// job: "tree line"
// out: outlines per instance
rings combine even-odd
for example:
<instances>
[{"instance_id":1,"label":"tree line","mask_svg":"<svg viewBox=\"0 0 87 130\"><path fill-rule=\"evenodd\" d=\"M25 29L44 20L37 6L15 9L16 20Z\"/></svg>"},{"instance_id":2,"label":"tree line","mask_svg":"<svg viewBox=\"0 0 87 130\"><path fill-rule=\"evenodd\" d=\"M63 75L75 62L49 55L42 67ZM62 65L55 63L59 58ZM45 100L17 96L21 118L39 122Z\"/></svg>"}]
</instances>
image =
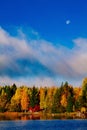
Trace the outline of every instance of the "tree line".
<instances>
[{"instance_id":1,"label":"tree line","mask_svg":"<svg viewBox=\"0 0 87 130\"><path fill-rule=\"evenodd\" d=\"M11 86L0 86L0 112L4 112L8 111L13 112L22 112L31 110L36 111L44 110L46 112L52 113L56 113L71 112L80 110L83 107L87 108L87 78L84 78L83 82L81 87L74 87L68 84L68 82L62 83L60 87L39 87L41 88L35 87L36 86L30 87L22 86L18 87L14 84Z\"/></svg>"}]
</instances>

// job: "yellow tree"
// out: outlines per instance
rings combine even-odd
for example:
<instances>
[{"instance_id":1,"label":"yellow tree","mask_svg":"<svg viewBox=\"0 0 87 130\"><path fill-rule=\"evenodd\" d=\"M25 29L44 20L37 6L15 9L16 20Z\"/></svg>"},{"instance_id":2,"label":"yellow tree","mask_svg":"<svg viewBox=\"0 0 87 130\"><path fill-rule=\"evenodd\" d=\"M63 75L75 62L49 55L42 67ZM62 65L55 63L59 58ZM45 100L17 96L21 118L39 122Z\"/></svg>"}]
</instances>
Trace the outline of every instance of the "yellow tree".
<instances>
[{"instance_id":1,"label":"yellow tree","mask_svg":"<svg viewBox=\"0 0 87 130\"><path fill-rule=\"evenodd\" d=\"M2 91L0 95L0 111L3 112L4 112L6 108L5 108L8 100L7 99L7 95L2 88Z\"/></svg>"},{"instance_id":2,"label":"yellow tree","mask_svg":"<svg viewBox=\"0 0 87 130\"><path fill-rule=\"evenodd\" d=\"M47 87L43 88L41 86L40 91L40 109L45 109L46 110L47 109L48 99L47 97L48 89Z\"/></svg>"},{"instance_id":3,"label":"yellow tree","mask_svg":"<svg viewBox=\"0 0 87 130\"><path fill-rule=\"evenodd\" d=\"M45 100L44 97L45 93L44 92L44 88L41 87L40 90L40 109L43 109L44 107Z\"/></svg>"},{"instance_id":4,"label":"yellow tree","mask_svg":"<svg viewBox=\"0 0 87 130\"><path fill-rule=\"evenodd\" d=\"M10 111L21 111L21 100L22 92L22 88L17 88L15 95L11 98L11 102L10 106L9 110L10 108Z\"/></svg>"},{"instance_id":5,"label":"yellow tree","mask_svg":"<svg viewBox=\"0 0 87 130\"><path fill-rule=\"evenodd\" d=\"M54 99L54 95L56 91L56 88L54 87L50 87L48 88L47 99L47 103L48 111L51 112L52 110L53 103Z\"/></svg>"},{"instance_id":6,"label":"yellow tree","mask_svg":"<svg viewBox=\"0 0 87 130\"><path fill-rule=\"evenodd\" d=\"M75 87L74 90L74 94L75 100L78 100L79 97L82 96L82 89L79 87Z\"/></svg>"},{"instance_id":7,"label":"yellow tree","mask_svg":"<svg viewBox=\"0 0 87 130\"><path fill-rule=\"evenodd\" d=\"M25 112L29 109L29 97L28 93L26 89L23 89L21 100L21 107L22 111L26 111Z\"/></svg>"},{"instance_id":8,"label":"yellow tree","mask_svg":"<svg viewBox=\"0 0 87 130\"><path fill-rule=\"evenodd\" d=\"M41 86L40 91L40 107L41 109L45 109L47 111L51 112L53 104L54 96L56 88L55 87L47 88L49 87L42 88Z\"/></svg>"}]
</instances>

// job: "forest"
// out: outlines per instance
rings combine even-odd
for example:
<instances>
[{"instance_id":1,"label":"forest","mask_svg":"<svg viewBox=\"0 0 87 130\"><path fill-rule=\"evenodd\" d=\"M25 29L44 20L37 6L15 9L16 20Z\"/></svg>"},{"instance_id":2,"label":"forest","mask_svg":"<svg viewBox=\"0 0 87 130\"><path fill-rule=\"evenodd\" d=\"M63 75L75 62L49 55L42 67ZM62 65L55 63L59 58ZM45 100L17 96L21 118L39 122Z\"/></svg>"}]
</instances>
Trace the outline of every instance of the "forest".
<instances>
[{"instance_id":1,"label":"forest","mask_svg":"<svg viewBox=\"0 0 87 130\"><path fill-rule=\"evenodd\" d=\"M11 86L0 86L0 112L24 112L31 111L35 112L36 111L40 111L44 110L45 112L52 113L57 113L72 112L81 110L82 107L85 107L87 110L87 78L84 78L82 83L81 87L73 87L73 86L68 84L68 82L62 83L60 87L52 86L54 87L37 87L33 86L33 87L22 86L18 87L14 84Z\"/></svg>"}]
</instances>

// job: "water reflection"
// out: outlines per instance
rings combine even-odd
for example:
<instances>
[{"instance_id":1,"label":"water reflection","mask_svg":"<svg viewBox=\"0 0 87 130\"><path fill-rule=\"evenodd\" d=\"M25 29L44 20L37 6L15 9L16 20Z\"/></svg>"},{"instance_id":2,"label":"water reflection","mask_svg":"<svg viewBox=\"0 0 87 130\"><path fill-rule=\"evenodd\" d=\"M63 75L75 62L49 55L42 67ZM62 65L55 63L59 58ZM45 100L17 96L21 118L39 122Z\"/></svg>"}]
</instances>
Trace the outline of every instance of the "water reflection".
<instances>
[{"instance_id":1,"label":"water reflection","mask_svg":"<svg viewBox=\"0 0 87 130\"><path fill-rule=\"evenodd\" d=\"M58 115L49 114L43 113L41 113L37 114L39 113L35 114L26 114L22 113L24 114L18 114L20 115L16 114L11 115L13 114L6 114L0 115L0 120L46 120L59 119L76 119L76 117L67 115L68 116L60 115L62 116ZM87 117L85 118L83 119L87 119Z\"/></svg>"},{"instance_id":2,"label":"water reflection","mask_svg":"<svg viewBox=\"0 0 87 130\"><path fill-rule=\"evenodd\" d=\"M32 115L23 115L21 116L21 120L38 120L36 119L40 120L40 116L38 114L37 116L30 114Z\"/></svg>"}]
</instances>

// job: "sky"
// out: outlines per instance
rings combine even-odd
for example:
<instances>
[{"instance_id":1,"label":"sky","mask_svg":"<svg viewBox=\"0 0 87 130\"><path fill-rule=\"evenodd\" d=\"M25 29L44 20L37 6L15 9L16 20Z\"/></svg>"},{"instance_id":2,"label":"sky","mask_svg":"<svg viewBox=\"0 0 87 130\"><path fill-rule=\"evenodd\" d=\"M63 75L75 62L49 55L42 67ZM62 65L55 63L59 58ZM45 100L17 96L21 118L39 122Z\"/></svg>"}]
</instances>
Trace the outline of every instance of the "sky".
<instances>
[{"instance_id":1,"label":"sky","mask_svg":"<svg viewBox=\"0 0 87 130\"><path fill-rule=\"evenodd\" d=\"M18 85L18 86L22 85L33 86L33 85L38 86L60 86L62 82L67 81L74 86L81 86L83 78L87 76L87 0L0 0L0 85L11 85L14 83Z\"/></svg>"}]
</instances>

